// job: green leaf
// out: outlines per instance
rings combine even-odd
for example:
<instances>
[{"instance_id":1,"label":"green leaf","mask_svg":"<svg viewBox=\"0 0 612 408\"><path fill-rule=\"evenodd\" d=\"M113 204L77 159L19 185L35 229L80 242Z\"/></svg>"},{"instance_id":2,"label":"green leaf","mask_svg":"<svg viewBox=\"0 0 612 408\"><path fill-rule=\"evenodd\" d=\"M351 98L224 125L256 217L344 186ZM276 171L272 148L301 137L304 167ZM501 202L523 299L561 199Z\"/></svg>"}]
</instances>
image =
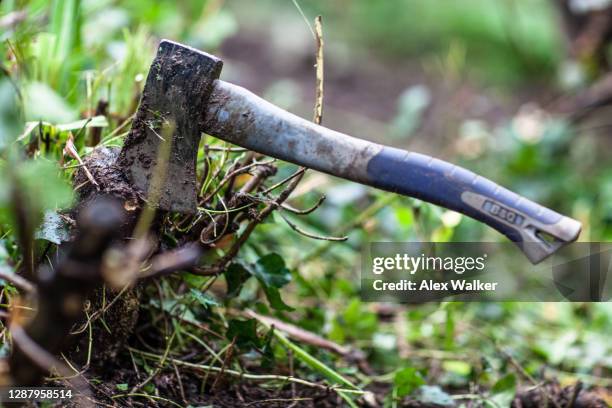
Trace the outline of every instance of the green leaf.
<instances>
[{"instance_id":1,"label":"green leaf","mask_svg":"<svg viewBox=\"0 0 612 408\"><path fill-rule=\"evenodd\" d=\"M273 308L280 311L293 311L294 309L285 303L282 299L280 293L278 289L274 287L264 285L263 289L270 305Z\"/></svg>"},{"instance_id":2,"label":"green leaf","mask_svg":"<svg viewBox=\"0 0 612 408\"><path fill-rule=\"evenodd\" d=\"M226 269L224 273L227 284L227 297L231 298L238 296L245 282L250 278L252 274L243 264L238 262L234 262Z\"/></svg>"},{"instance_id":3,"label":"green leaf","mask_svg":"<svg viewBox=\"0 0 612 408\"><path fill-rule=\"evenodd\" d=\"M0 82L0 149L4 149L14 142L24 127L21 118L21 114L19 108L17 91L12 83L8 80L5 79Z\"/></svg>"},{"instance_id":4,"label":"green leaf","mask_svg":"<svg viewBox=\"0 0 612 408\"><path fill-rule=\"evenodd\" d=\"M359 299L354 297L349 303L340 317L339 322L337 322L343 326L344 335L358 339L365 339L369 338L377 332L378 328L378 320L376 314L368 310Z\"/></svg>"},{"instance_id":5,"label":"green leaf","mask_svg":"<svg viewBox=\"0 0 612 408\"><path fill-rule=\"evenodd\" d=\"M510 406L513 400L516 393L516 377L514 374L510 373L499 379L493 386L491 390L492 394L493 394L491 398L498 406Z\"/></svg>"},{"instance_id":6,"label":"green leaf","mask_svg":"<svg viewBox=\"0 0 612 408\"><path fill-rule=\"evenodd\" d=\"M504 392L510 390L514 391L516 387L516 376L512 373L510 373L498 380L493 386L491 390L494 393Z\"/></svg>"},{"instance_id":7,"label":"green leaf","mask_svg":"<svg viewBox=\"0 0 612 408\"><path fill-rule=\"evenodd\" d=\"M253 274L267 286L271 286L279 289L291 281L291 273L286 267L283 258L277 254L272 253L260 258L254 266Z\"/></svg>"},{"instance_id":8,"label":"green leaf","mask_svg":"<svg viewBox=\"0 0 612 408\"><path fill-rule=\"evenodd\" d=\"M235 339L235 343L237 347L242 349L255 348L261 348L264 342L257 336L257 321L254 319L242 320L234 319L229 322L228 329L225 336L230 340Z\"/></svg>"},{"instance_id":9,"label":"green leaf","mask_svg":"<svg viewBox=\"0 0 612 408\"><path fill-rule=\"evenodd\" d=\"M456 361L444 361L442 364L443 369L448 372L454 373L461 376L468 376L471 372L471 366L467 363L463 361Z\"/></svg>"},{"instance_id":10,"label":"green leaf","mask_svg":"<svg viewBox=\"0 0 612 408\"><path fill-rule=\"evenodd\" d=\"M31 121L44 121L52 123L68 123L76 119L77 114L66 102L66 101L47 85L43 83L34 82L27 85L23 90L26 120Z\"/></svg>"},{"instance_id":11,"label":"green leaf","mask_svg":"<svg viewBox=\"0 0 612 408\"><path fill-rule=\"evenodd\" d=\"M284 311L290 311L295 310L283 302L278 289L288 283L291 279L290 271L286 268L283 260L278 254L270 254L261 258L251 267L240 262L234 262L226 269L225 274L227 285L227 297L233 297L238 296L245 282L252 276L256 277L260 283L270 304L274 309Z\"/></svg>"},{"instance_id":12,"label":"green leaf","mask_svg":"<svg viewBox=\"0 0 612 408\"><path fill-rule=\"evenodd\" d=\"M79 16L80 2L77 0L63 0L53 2L53 7L51 15L50 28L53 33L57 36L57 40L55 52L56 59L64 60L69 57L74 48L78 45L79 35Z\"/></svg>"},{"instance_id":13,"label":"green leaf","mask_svg":"<svg viewBox=\"0 0 612 408\"><path fill-rule=\"evenodd\" d=\"M413 212L412 208L408 207L402 205L395 208L395 216L400 226L407 229L413 226L414 220Z\"/></svg>"},{"instance_id":14,"label":"green leaf","mask_svg":"<svg viewBox=\"0 0 612 408\"><path fill-rule=\"evenodd\" d=\"M106 116L99 115L97 116L68 123L63 124L59 124L55 126L57 130L61 132L66 131L80 130L84 128L107 127L108 123Z\"/></svg>"},{"instance_id":15,"label":"green leaf","mask_svg":"<svg viewBox=\"0 0 612 408\"><path fill-rule=\"evenodd\" d=\"M200 288L204 286L209 279L209 277L198 275L193 274L188 272L184 272L183 274L182 272L182 281L186 283L191 288Z\"/></svg>"},{"instance_id":16,"label":"green leaf","mask_svg":"<svg viewBox=\"0 0 612 408\"><path fill-rule=\"evenodd\" d=\"M213 306L220 306L220 304L210 295L206 293L203 293L197 289L193 288L192 288L190 292L192 297L199 303L203 306L207 308Z\"/></svg>"},{"instance_id":17,"label":"green leaf","mask_svg":"<svg viewBox=\"0 0 612 408\"><path fill-rule=\"evenodd\" d=\"M393 380L396 394L400 398L410 394L416 389L420 386L424 385L425 381L415 367L405 367L395 373Z\"/></svg>"},{"instance_id":18,"label":"green leaf","mask_svg":"<svg viewBox=\"0 0 612 408\"><path fill-rule=\"evenodd\" d=\"M78 131L89 128L100 128L108 126L108 121L105 116L99 115L91 118L79 120L68 123L56 125L52 123L41 121L34 121L26 122L24 130L19 137L19 140L23 140L29 137L30 135L46 129L51 129L57 132ZM38 129L42 126L41 130Z\"/></svg>"},{"instance_id":19,"label":"green leaf","mask_svg":"<svg viewBox=\"0 0 612 408\"><path fill-rule=\"evenodd\" d=\"M282 311L290 311L295 310L283 302L278 289L284 286L291 281L291 273L286 267L283 258L277 254L272 253L262 257L252 266L254 268L244 269L249 273L256 277L262 286L267 299L270 304L274 309ZM230 293L230 285L228 280L228 293ZM238 275L239 279L244 276Z\"/></svg>"},{"instance_id":20,"label":"green leaf","mask_svg":"<svg viewBox=\"0 0 612 408\"><path fill-rule=\"evenodd\" d=\"M120 384L116 384L116 388L120 391L127 391L128 387L128 384L126 383L118 383Z\"/></svg>"},{"instance_id":21,"label":"green leaf","mask_svg":"<svg viewBox=\"0 0 612 408\"><path fill-rule=\"evenodd\" d=\"M72 202L73 196L73 191L69 184L61 177L57 164L43 160L25 161L20 165L17 172L20 186L24 191L27 202L32 210L44 212L45 211L69 206Z\"/></svg>"},{"instance_id":22,"label":"green leaf","mask_svg":"<svg viewBox=\"0 0 612 408\"><path fill-rule=\"evenodd\" d=\"M21 161L13 159L12 170L15 176L10 176L9 169L0 167L0 175L4 174L4 177L0 177L0 220L10 223L15 221L14 215L6 206L12 197L11 191L14 185L14 192L19 194L21 208L29 223L34 229L41 222L46 211L67 208L72 202L74 191L66 181L61 176L57 163L51 162L44 159Z\"/></svg>"},{"instance_id":23,"label":"green leaf","mask_svg":"<svg viewBox=\"0 0 612 408\"><path fill-rule=\"evenodd\" d=\"M152 382L148 382L143 388L144 391L149 394L155 394L156 388L154 383Z\"/></svg>"}]
</instances>

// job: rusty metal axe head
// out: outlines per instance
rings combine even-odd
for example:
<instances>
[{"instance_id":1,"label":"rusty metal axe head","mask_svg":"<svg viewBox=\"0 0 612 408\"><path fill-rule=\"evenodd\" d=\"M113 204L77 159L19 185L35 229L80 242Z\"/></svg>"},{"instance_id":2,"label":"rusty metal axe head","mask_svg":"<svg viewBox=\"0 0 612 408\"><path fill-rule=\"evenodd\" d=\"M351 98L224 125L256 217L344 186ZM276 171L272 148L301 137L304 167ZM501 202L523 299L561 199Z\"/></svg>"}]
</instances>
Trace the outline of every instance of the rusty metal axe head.
<instances>
[{"instance_id":1,"label":"rusty metal axe head","mask_svg":"<svg viewBox=\"0 0 612 408\"><path fill-rule=\"evenodd\" d=\"M190 47L167 40L162 40L150 69L138 108L131 129L120 154L118 163L135 189L147 198L153 179L153 175L158 167L160 147L169 128L172 132L171 149L166 165L161 166L166 174L159 187L158 206L161 210L189 213L195 213L197 208L196 169L197 151L203 126L205 107L211 92L213 81L219 77L223 62L216 57Z\"/></svg>"}]
</instances>

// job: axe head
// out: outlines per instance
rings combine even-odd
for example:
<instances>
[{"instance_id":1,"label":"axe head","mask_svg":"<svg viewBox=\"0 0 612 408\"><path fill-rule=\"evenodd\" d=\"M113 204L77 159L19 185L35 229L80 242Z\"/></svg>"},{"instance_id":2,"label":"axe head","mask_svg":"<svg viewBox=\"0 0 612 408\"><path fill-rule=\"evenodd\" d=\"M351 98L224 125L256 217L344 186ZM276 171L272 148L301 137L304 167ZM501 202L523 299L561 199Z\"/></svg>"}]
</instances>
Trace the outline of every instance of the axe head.
<instances>
[{"instance_id":1,"label":"axe head","mask_svg":"<svg viewBox=\"0 0 612 408\"><path fill-rule=\"evenodd\" d=\"M203 125L205 108L212 89L213 82L219 77L223 62L214 56L181 44L167 40L162 40L150 69L138 108L130 131L119 156L118 163L134 188L145 197L149 197L149 190L158 164L160 148L168 133L168 129L172 130L171 146L167 164L159 168L165 168L165 174L160 177L158 207L163 210L187 213L195 213L197 209L196 164L197 152Z\"/></svg>"}]
</instances>

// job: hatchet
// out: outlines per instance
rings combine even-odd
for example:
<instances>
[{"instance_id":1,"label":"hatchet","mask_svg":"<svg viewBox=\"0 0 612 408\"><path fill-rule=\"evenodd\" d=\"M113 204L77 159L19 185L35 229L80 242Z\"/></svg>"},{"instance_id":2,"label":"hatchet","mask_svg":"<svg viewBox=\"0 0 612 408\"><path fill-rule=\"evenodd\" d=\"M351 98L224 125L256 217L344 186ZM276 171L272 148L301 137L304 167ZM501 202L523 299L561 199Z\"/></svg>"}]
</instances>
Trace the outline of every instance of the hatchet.
<instances>
[{"instance_id":1,"label":"hatchet","mask_svg":"<svg viewBox=\"0 0 612 408\"><path fill-rule=\"evenodd\" d=\"M243 88L218 79L222 68L222 61L216 57L188 46L162 39L150 69L135 118L119 157L119 164L134 187L144 195L152 185L152 170L157 164L159 147L163 140L162 127L171 122L173 127L172 144L167 166L167 176L159 194L158 206L163 210L190 213L197 212L196 157L202 132L254 151L329 174L384 190L420 199L464 214L488 225L503 234L518 245L532 263L538 263L564 245L577 239L582 226L579 222L542 206L466 169L426 155L373 143L322 127L279 108Z\"/></svg>"}]
</instances>

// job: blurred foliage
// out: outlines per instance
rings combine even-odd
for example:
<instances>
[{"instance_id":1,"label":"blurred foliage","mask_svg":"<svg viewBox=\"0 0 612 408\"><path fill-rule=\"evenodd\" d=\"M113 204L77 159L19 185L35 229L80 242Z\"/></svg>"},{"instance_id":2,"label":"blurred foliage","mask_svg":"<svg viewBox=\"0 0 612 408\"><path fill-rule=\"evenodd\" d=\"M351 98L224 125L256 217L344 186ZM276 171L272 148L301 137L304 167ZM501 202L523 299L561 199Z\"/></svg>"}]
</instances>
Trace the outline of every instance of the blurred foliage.
<instances>
[{"instance_id":1,"label":"blurred foliage","mask_svg":"<svg viewBox=\"0 0 612 408\"><path fill-rule=\"evenodd\" d=\"M549 78L562 56L561 36L551 3L544 0L527 0L523 1L505 0L498 1L478 0L448 0L442 5L436 2L413 0L403 0L391 2L379 1L357 0L349 2L317 2L318 12L330 17L344 28L343 32L354 40L364 43L372 50L394 58L431 56L433 60L444 54L453 53L453 70L470 72L492 83L501 84L512 84L527 78L545 80ZM453 74L444 71L443 75Z\"/></svg>"}]
</instances>

